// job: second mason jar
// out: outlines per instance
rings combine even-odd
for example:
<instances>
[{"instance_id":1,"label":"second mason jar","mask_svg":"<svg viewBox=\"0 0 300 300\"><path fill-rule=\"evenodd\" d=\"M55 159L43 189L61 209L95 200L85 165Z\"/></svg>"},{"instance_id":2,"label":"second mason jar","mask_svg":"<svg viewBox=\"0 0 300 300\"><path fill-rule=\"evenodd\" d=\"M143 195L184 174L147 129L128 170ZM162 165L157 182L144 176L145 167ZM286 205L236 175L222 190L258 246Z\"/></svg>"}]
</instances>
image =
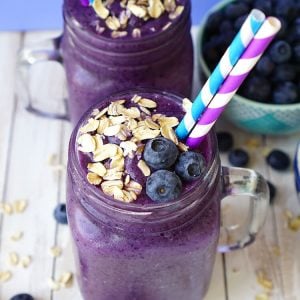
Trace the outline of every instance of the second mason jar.
<instances>
[{"instance_id":1,"label":"second mason jar","mask_svg":"<svg viewBox=\"0 0 300 300\"><path fill-rule=\"evenodd\" d=\"M79 0L65 0L63 9L64 19L64 32L62 42L63 59L66 71L69 96L69 110L72 123L76 123L85 110L101 98L126 89L136 87L149 87L181 94L186 97L190 97L192 86L193 64L193 49L190 31L191 27L191 20L190 16L191 8L190 0L180 0L181 4L184 8L183 12L165 28L138 38L130 36L123 38L115 38L96 33L91 28L91 22L94 18L95 13L92 7L83 7Z\"/></svg>"}]
</instances>

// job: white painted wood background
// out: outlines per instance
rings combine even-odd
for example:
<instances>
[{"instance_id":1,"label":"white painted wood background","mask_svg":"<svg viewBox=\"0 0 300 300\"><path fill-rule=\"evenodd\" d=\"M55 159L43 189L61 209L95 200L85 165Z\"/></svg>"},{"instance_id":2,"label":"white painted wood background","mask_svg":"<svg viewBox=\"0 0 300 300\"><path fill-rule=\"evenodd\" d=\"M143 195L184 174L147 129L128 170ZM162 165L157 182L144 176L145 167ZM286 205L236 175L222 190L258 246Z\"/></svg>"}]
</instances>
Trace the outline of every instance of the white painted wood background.
<instances>
[{"instance_id":1,"label":"white painted wood background","mask_svg":"<svg viewBox=\"0 0 300 300\"><path fill-rule=\"evenodd\" d=\"M27 45L56 33L0 33L0 197L3 202L12 203L17 199L28 199L28 207L24 213L10 215L0 214L0 271L10 270L13 276L8 282L0 283L0 300L7 300L18 292L27 292L33 295L36 300L82 300L75 281L71 288L51 291L47 282L49 278L57 278L65 271L74 272L74 268L68 227L56 224L53 219L53 210L58 202L65 202L65 170L60 167L66 164L68 139L70 134L70 126L67 122L48 120L36 117L25 111L22 96L16 96L16 68L17 50ZM278 192L274 206L271 206L264 229L253 245L244 250L224 255L218 254L210 288L205 300L264 300L273 299L300 300L300 232L293 232L287 228L284 212L288 210L296 215L300 215L300 207L296 197L292 169L282 173L271 170L266 164L263 155L267 149L278 147L293 156L300 134L278 138L247 134L221 121L217 126L222 129L229 129L235 134L236 146L243 147L253 138L260 145L252 149L250 167L256 169L277 186ZM33 83L33 90L40 93L44 92L51 93L46 88L55 86L61 93L62 87L59 83L58 67L53 65L50 69L51 76L46 76L43 68L37 68ZM223 212L224 222L232 224L241 219L241 215L247 203L242 198L234 201L226 201ZM30 255L33 261L28 268L12 267L7 263L7 257L12 250L20 255ZM257 281L257 271L266 271L266 277L274 285L270 291L266 291ZM62 257L54 258L49 255L49 248L55 245L61 246L63 250ZM24 236L20 241L14 242L9 237L17 231L24 231ZM47 161L52 154L57 156L58 168L50 167ZM228 165L225 154L222 158L223 164Z\"/></svg>"}]
</instances>

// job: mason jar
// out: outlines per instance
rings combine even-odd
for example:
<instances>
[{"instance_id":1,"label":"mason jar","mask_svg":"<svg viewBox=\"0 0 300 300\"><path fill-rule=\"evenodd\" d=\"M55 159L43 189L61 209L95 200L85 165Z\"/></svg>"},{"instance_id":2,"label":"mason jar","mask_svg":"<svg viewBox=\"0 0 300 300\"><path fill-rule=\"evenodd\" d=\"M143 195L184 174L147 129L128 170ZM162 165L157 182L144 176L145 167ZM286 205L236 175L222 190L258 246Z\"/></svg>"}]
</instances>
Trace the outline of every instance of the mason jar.
<instances>
[{"instance_id":1,"label":"mason jar","mask_svg":"<svg viewBox=\"0 0 300 300\"><path fill-rule=\"evenodd\" d=\"M69 145L67 184L67 210L70 229L73 237L78 279L82 294L85 300L130 300L134 299L151 300L196 300L203 298L209 286L217 250L225 252L243 248L254 241L256 234L263 225L268 206L268 187L263 177L253 170L221 167L215 132L211 131L200 148L207 161L207 171L203 178L190 189L185 190L176 201L165 203L153 203L149 204L127 203L117 201L106 195L98 188L87 182L86 170L83 166L86 162L78 150L77 142L79 128L86 123L95 107L100 109L113 100L130 98L137 93L146 98L155 99L170 111L178 112L181 108L182 98L170 93L149 91L128 91L115 96L103 98L85 114L74 130ZM234 196L243 195L249 196L251 200L248 222L245 226L245 234L239 237L229 245L218 245L220 229L220 201L228 195Z\"/></svg>"},{"instance_id":2,"label":"mason jar","mask_svg":"<svg viewBox=\"0 0 300 300\"><path fill-rule=\"evenodd\" d=\"M85 9L81 5L79 0L65 0L63 6L64 28L62 38L52 40L53 50L27 48L22 51L19 58L19 65L24 66L23 71L26 83L28 75L28 67L39 62L49 60L62 62L65 68L68 94L67 109L72 123L76 124L80 117L92 104L96 103L102 98L129 88L142 87L154 88L179 94L185 97L191 97L193 77L193 47L191 35L191 5L190 0L184 0L185 8L180 16L166 29L137 38L129 37L125 39L116 39L100 35L90 30L87 30L87 26L78 11ZM43 104L36 108L32 101L32 95L27 91L28 97L27 109L38 114L49 115L49 109L43 109ZM57 114L53 109L49 116L63 118L67 117L63 114ZM51 104L51 99L46 100Z\"/></svg>"}]
</instances>

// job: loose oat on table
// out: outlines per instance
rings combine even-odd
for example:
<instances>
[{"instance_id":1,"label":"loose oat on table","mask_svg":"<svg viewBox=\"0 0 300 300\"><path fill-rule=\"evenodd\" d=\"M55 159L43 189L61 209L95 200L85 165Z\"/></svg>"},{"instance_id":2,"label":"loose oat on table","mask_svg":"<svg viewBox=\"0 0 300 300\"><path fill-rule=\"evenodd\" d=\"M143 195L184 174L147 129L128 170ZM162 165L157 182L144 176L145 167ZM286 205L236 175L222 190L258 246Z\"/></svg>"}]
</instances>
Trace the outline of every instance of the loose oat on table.
<instances>
[{"instance_id":1,"label":"loose oat on table","mask_svg":"<svg viewBox=\"0 0 300 300\"><path fill-rule=\"evenodd\" d=\"M72 286L73 282L73 277L74 277L72 272L65 272L59 277L58 282L62 288L68 288Z\"/></svg>"},{"instance_id":2,"label":"loose oat on table","mask_svg":"<svg viewBox=\"0 0 300 300\"><path fill-rule=\"evenodd\" d=\"M12 205L13 205L13 209L15 213L23 213L26 209L28 205L28 204L27 200L23 199L18 200L14 201Z\"/></svg>"},{"instance_id":3,"label":"loose oat on table","mask_svg":"<svg viewBox=\"0 0 300 300\"><path fill-rule=\"evenodd\" d=\"M20 258L20 266L24 268L28 268L30 265L32 261L32 257L29 255L27 255Z\"/></svg>"},{"instance_id":4,"label":"loose oat on table","mask_svg":"<svg viewBox=\"0 0 300 300\"><path fill-rule=\"evenodd\" d=\"M257 294L255 297L255 300L270 300L270 298L268 294L266 293L259 293L261 294Z\"/></svg>"},{"instance_id":5,"label":"loose oat on table","mask_svg":"<svg viewBox=\"0 0 300 300\"><path fill-rule=\"evenodd\" d=\"M10 252L8 258L8 263L12 266L17 266L19 262L20 258L19 260L19 255L15 252Z\"/></svg>"},{"instance_id":6,"label":"loose oat on table","mask_svg":"<svg viewBox=\"0 0 300 300\"><path fill-rule=\"evenodd\" d=\"M50 255L53 257L57 257L61 256L62 252L62 248L58 246L52 246L49 250Z\"/></svg>"},{"instance_id":7,"label":"loose oat on table","mask_svg":"<svg viewBox=\"0 0 300 300\"><path fill-rule=\"evenodd\" d=\"M24 234L22 231L18 231L14 233L10 236L11 241L12 240L13 241L17 241L21 240Z\"/></svg>"},{"instance_id":8,"label":"loose oat on table","mask_svg":"<svg viewBox=\"0 0 300 300\"><path fill-rule=\"evenodd\" d=\"M270 280L265 272L266 271L260 270L257 273L257 278L256 276L257 281L264 289L268 290L272 290L273 288L273 282Z\"/></svg>"},{"instance_id":9,"label":"loose oat on table","mask_svg":"<svg viewBox=\"0 0 300 300\"><path fill-rule=\"evenodd\" d=\"M52 278L49 278L47 282L48 282L48 285L50 289L54 291L58 291L60 288L60 283L56 281Z\"/></svg>"},{"instance_id":10,"label":"loose oat on table","mask_svg":"<svg viewBox=\"0 0 300 300\"><path fill-rule=\"evenodd\" d=\"M13 213L13 209L12 205L8 203L2 203L4 202L0 203L0 212L1 212L6 215L12 215Z\"/></svg>"},{"instance_id":11,"label":"loose oat on table","mask_svg":"<svg viewBox=\"0 0 300 300\"><path fill-rule=\"evenodd\" d=\"M5 282L9 281L12 277L12 272L7 270L5 271L0 271L0 282Z\"/></svg>"}]
</instances>

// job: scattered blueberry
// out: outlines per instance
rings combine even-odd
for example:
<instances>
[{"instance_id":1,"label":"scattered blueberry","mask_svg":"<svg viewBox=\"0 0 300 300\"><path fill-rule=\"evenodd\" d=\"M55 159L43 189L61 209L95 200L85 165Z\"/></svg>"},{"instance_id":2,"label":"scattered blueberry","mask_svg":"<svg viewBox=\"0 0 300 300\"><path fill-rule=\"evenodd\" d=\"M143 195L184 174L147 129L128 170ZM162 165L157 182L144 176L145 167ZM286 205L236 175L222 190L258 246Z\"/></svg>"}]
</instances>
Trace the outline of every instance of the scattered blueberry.
<instances>
[{"instance_id":1,"label":"scattered blueberry","mask_svg":"<svg viewBox=\"0 0 300 300\"><path fill-rule=\"evenodd\" d=\"M247 165L249 161L249 157L248 153L244 150L240 149L235 149L231 151L230 150L229 157L229 161L233 166L238 167L243 167Z\"/></svg>"},{"instance_id":2,"label":"scattered blueberry","mask_svg":"<svg viewBox=\"0 0 300 300\"><path fill-rule=\"evenodd\" d=\"M266 76L270 75L273 71L275 67L275 65L273 61L267 56L263 56L258 62L256 68L256 69L261 75Z\"/></svg>"},{"instance_id":3,"label":"scattered blueberry","mask_svg":"<svg viewBox=\"0 0 300 300\"><path fill-rule=\"evenodd\" d=\"M54 217L58 223L67 225L68 223L66 209L66 204L62 203L61 203L57 205L54 211Z\"/></svg>"},{"instance_id":4,"label":"scattered blueberry","mask_svg":"<svg viewBox=\"0 0 300 300\"><path fill-rule=\"evenodd\" d=\"M268 187L269 187L270 197L270 204L273 204L274 203L274 199L276 195L276 188L273 183L272 183L269 181L267 181Z\"/></svg>"},{"instance_id":5,"label":"scattered blueberry","mask_svg":"<svg viewBox=\"0 0 300 300\"><path fill-rule=\"evenodd\" d=\"M270 52L271 59L276 63L283 63L288 61L292 56L292 51L291 47L287 42L283 40L279 40L272 45L269 52Z\"/></svg>"},{"instance_id":6,"label":"scattered blueberry","mask_svg":"<svg viewBox=\"0 0 300 300\"><path fill-rule=\"evenodd\" d=\"M175 166L175 171L179 177L186 181L192 181L197 179L201 177L206 166L206 163L204 158L200 153L189 151L181 153Z\"/></svg>"},{"instance_id":7,"label":"scattered blueberry","mask_svg":"<svg viewBox=\"0 0 300 300\"><path fill-rule=\"evenodd\" d=\"M273 93L273 103L278 104L292 104L297 102L298 98L298 91L297 87L294 83L290 82L285 82L283 83L282 83L276 87Z\"/></svg>"},{"instance_id":8,"label":"scattered blueberry","mask_svg":"<svg viewBox=\"0 0 300 300\"><path fill-rule=\"evenodd\" d=\"M245 83L243 86L244 95L248 98L256 100L261 102L265 102L270 100L271 90L271 86L269 81L265 78L258 76L253 76L255 77L250 77Z\"/></svg>"},{"instance_id":9,"label":"scattered blueberry","mask_svg":"<svg viewBox=\"0 0 300 300\"><path fill-rule=\"evenodd\" d=\"M153 173L148 178L146 184L146 193L153 201L158 202L166 202L174 200L179 198L181 192L182 186L181 180L179 178L175 173L165 170L159 170Z\"/></svg>"},{"instance_id":10,"label":"scattered blueberry","mask_svg":"<svg viewBox=\"0 0 300 300\"><path fill-rule=\"evenodd\" d=\"M289 156L284 152L280 150L276 149L272 151L271 151L267 157L266 160L267 162L273 169L282 171L283 170L287 170L289 167L291 162Z\"/></svg>"},{"instance_id":11,"label":"scattered blueberry","mask_svg":"<svg viewBox=\"0 0 300 300\"><path fill-rule=\"evenodd\" d=\"M34 299L31 295L24 293L20 294L18 294L10 298L10 300L34 300Z\"/></svg>"},{"instance_id":12,"label":"scattered blueberry","mask_svg":"<svg viewBox=\"0 0 300 300\"><path fill-rule=\"evenodd\" d=\"M148 141L145 147L143 155L146 162L149 166L155 170L162 169L166 169L171 167L175 162L177 158L178 154L178 150L175 144L171 140L161 137L159 137Z\"/></svg>"},{"instance_id":13,"label":"scattered blueberry","mask_svg":"<svg viewBox=\"0 0 300 300\"><path fill-rule=\"evenodd\" d=\"M239 17L248 13L249 11L249 6L244 2L235 2L228 4L225 8L225 16L231 19L235 19Z\"/></svg>"},{"instance_id":14,"label":"scattered blueberry","mask_svg":"<svg viewBox=\"0 0 300 300\"><path fill-rule=\"evenodd\" d=\"M234 142L232 134L228 132L218 132L217 135L218 147L220 152L226 152L232 149Z\"/></svg>"},{"instance_id":15,"label":"scattered blueberry","mask_svg":"<svg viewBox=\"0 0 300 300\"><path fill-rule=\"evenodd\" d=\"M297 75L297 70L295 66L291 64L279 64L281 65L277 65L274 72L274 76L272 76L272 79L275 81L291 81L295 79Z\"/></svg>"}]
</instances>

